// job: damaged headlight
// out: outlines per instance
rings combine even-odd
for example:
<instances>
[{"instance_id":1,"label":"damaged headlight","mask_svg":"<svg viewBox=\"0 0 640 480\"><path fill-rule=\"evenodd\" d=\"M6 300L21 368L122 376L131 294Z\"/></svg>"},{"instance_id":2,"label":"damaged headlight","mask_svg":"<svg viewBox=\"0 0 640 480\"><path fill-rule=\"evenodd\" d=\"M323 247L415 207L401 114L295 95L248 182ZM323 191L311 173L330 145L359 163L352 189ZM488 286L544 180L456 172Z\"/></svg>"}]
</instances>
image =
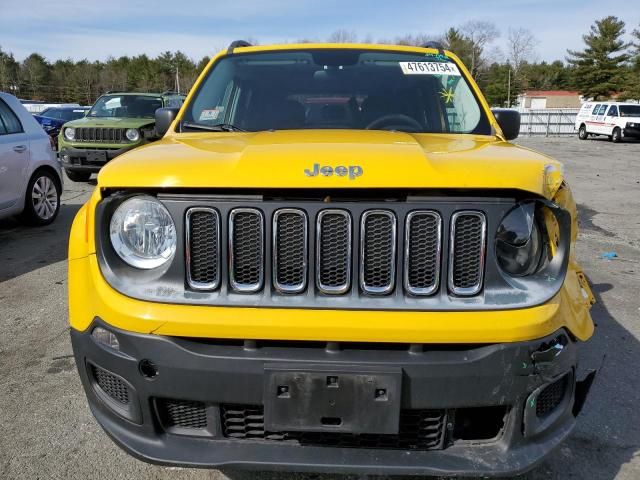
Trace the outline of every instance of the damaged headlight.
<instances>
[{"instance_id":1,"label":"damaged headlight","mask_svg":"<svg viewBox=\"0 0 640 480\"><path fill-rule=\"evenodd\" d=\"M502 221L497 231L496 240L496 256L501 269L513 276L526 276L536 273L541 265L545 248L541 228L536 217L536 206L534 202L525 202L518 205L507 214Z\"/></svg>"},{"instance_id":2,"label":"damaged headlight","mask_svg":"<svg viewBox=\"0 0 640 480\"><path fill-rule=\"evenodd\" d=\"M177 240L175 223L164 205L154 198L149 196L136 196L124 201L115 211L110 221L110 237L112 245L117 254L128 264L139 269L151 269L159 267L171 260L175 253Z\"/></svg>"}]
</instances>

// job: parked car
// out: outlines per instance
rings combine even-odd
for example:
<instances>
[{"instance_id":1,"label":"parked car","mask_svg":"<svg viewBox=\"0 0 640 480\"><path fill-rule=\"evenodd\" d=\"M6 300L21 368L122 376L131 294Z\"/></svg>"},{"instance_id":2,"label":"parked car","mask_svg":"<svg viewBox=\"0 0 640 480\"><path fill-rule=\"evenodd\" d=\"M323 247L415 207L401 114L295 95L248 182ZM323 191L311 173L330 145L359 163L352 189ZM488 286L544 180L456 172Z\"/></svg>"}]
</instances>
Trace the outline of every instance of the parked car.
<instances>
[{"instance_id":1,"label":"parked car","mask_svg":"<svg viewBox=\"0 0 640 480\"><path fill-rule=\"evenodd\" d=\"M69 250L70 333L76 363L92 412L110 437L138 459L170 465L386 475L508 477L532 468L557 448L573 429L595 373L577 374L579 349L595 332L589 310L594 297L574 254L578 228L576 206L559 161L509 142L518 136L521 115L513 110L491 110L461 59L439 46L320 44L253 46L238 41L210 61L183 108L161 108L155 114L160 141L127 152L99 172L97 189L72 223Z\"/></svg>"},{"instance_id":2,"label":"parked car","mask_svg":"<svg viewBox=\"0 0 640 480\"><path fill-rule=\"evenodd\" d=\"M640 138L640 104L634 103L610 102L586 102L581 108L576 118L575 127L581 140L585 140L591 135L604 135L614 142L622 142L624 138Z\"/></svg>"},{"instance_id":3,"label":"parked car","mask_svg":"<svg viewBox=\"0 0 640 480\"><path fill-rule=\"evenodd\" d=\"M44 110L40 113L34 116L34 117L52 139L57 151L58 140L58 136L63 125L67 122L84 117L91 107L66 107L50 107Z\"/></svg>"},{"instance_id":4,"label":"parked car","mask_svg":"<svg viewBox=\"0 0 640 480\"><path fill-rule=\"evenodd\" d=\"M129 150L157 139L154 114L157 109L164 107L180 107L186 97L175 92L153 93L109 92L99 98L83 118L66 123L58 136L58 152L67 176L73 181L81 182L89 179L92 173L97 173L108 161Z\"/></svg>"},{"instance_id":5,"label":"parked car","mask_svg":"<svg viewBox=\"0 0 640 480\"><path fill-rule=\"evenodd\" d=\"M34 225L47 225L54 221L60 209L60 197L63 186L63 179L60 165L56 157L51 140L31 114L23 107L16 97L9 94L0 92L0 218L17 215L27 223Z\"/></svg>"}]
</instances>

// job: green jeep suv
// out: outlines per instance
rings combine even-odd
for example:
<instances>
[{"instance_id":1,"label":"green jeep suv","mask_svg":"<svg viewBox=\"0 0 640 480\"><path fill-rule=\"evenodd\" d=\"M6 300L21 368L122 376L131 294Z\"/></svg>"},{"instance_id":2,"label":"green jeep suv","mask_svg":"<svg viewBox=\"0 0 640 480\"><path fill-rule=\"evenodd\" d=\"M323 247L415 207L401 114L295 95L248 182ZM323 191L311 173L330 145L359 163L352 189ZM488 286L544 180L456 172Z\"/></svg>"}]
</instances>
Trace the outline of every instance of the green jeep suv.
<instances>
[{"instance_id":1,"label":"green jeep suv","mask_svg":"<svg viewBox=\"0 0 640 480\"><path fill-rule=\"evenodd\" d=\"M174 92L154 93L137 93L109 92L99 98L85 117L66 123L61 130L58 140L59 157L70 180L80 182L89 180L92 173L97 173L108 161L130 149L157 139L158 137L155 131L155 110L164 107L181 107L185 96Z\"/></svg>"}]
</instances>

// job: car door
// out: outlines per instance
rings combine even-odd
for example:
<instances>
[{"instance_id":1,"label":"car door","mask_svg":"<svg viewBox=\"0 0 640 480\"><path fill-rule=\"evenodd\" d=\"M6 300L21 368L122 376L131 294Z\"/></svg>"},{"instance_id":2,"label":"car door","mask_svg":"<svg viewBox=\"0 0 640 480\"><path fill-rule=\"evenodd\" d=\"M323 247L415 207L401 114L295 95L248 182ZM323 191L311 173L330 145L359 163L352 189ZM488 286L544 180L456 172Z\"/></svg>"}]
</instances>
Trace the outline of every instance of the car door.
<instances>
[{"instance_id":1,"label":"car door","mask_svg":"<svg viewBox=\"0 0 640 480\"><path fill-rule=\"evenodd\" d=\"M598 112L601 106L601 104L596 104L591 112L586 122L587 130L588 133L597 133L597 126L596 121Z\"/></svg>"},{"instance_id":2,"label":"car door","mask_svg":"<svg viewBox=\"0 0 640 480\"><path fill-rule=\"evenodd\" d=\"M28 138L18 118L6 103L0 98L0 211L10 208L22 199L22 192L24 188L24 177L29 164L29 145Z\"/></svg>"},{"instance_id":3,"label":"car door","mask_svg":"<svg viewBox=\"0 0 640 480\"><path fill-rule=\"evenodd\" d=\"M608 110L605 117L604 122L605 124L603 133L607 135L612 135L613 130L616 126L617 121L618 117L618 109L617 105L611 105Z\"/></svg>"},{"instance_id":4,"label":"car door","mask_svg":"<svg viewBox=\"0 0 640 480\"><path fill-rule=\"evenodd\" d=\"M606 134L605 118L605 114L608 108L608 104L601 104L596 116L595 121L595 133L602 134Z\"/></svg>"}]
</instances>

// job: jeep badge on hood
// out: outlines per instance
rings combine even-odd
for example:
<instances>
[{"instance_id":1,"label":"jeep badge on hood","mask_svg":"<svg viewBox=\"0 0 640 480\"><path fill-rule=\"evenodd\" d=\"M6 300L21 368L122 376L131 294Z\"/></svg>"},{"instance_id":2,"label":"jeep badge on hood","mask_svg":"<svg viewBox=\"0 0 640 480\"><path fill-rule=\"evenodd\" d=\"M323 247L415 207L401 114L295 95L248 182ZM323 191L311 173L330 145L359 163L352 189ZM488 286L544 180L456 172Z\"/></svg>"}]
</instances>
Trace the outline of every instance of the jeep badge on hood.
<instances>
[{"instance_id":1,"label":"jeep badge on hood","mask_svg":"<svg viewBox=\"0 0 640 480\"><path fill-rule=\"evenodd\" d=\"M363 171L362 167L357 165L347 166L349 167L341 166L337 166L334 168L330 166L321 166L316 162L311 170L307 169L304 170L305 175L311 177L315 177L319 174L326 177L334 175L343 177L348 175L349 179L352 180L362 175Z\"/></svg>"}]
</instances>

